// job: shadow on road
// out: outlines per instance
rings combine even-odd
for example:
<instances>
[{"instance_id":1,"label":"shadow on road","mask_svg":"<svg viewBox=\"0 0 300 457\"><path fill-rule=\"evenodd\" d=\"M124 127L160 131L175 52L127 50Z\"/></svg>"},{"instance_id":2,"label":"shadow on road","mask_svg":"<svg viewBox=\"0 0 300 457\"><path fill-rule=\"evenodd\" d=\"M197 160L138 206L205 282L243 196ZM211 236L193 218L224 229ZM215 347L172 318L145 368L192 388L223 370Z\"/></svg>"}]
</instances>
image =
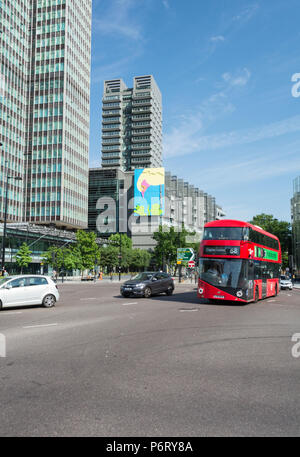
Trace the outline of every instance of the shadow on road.
<instances>
[{"instance_id":1,"label":"shadow on road","mask_svg":"<svg viewBox=\"0 0 300 457\"><path fill-rule=\"evenodd\" d=\"M163 301L177 303L184 303L184 304L197 306L202 305L223 307L226 306L226 307L231 306L229 307L244 306L246 303L230 301L216 300L211 304L208 299L201 299L197 297L196 288L195 290L186 292L176 292L172 295L168 296L164 294L155 295L148 299L132 296L125 298L127 299L144 300L157 302L155 301ZM117 295L113 298L118 298L124 300L125 297L122 297L121 295Z\"/></svg>"}]
</instances>

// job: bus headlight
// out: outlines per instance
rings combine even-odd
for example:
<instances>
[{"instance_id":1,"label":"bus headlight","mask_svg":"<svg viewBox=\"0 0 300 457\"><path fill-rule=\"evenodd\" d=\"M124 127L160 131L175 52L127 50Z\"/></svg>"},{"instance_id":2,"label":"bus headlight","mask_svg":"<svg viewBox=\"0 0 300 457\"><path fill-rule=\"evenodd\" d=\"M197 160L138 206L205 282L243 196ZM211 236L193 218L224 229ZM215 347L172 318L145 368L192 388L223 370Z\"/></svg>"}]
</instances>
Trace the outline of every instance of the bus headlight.
<instances>
[{"instance_id":1,"label":"bus headlight","mask_svg":"<svg viewBox=\"0 0 300 457\"><path fill-rule=\"evenodd\" d=\"M203 288L199 288L198 292L199 290L199 294L203 294L204 290Z\"/></svg>"},{"instance_id":2,"label":"bus headlight","mask_svg":"<svg viewBox=\"0 0 300 457\"><path fill-rule=\"evenodd\" d=\"M236 294L237 296L238 297L242 297L243 293L242 290L238 290Z\"/></svg>"}]
</instances>

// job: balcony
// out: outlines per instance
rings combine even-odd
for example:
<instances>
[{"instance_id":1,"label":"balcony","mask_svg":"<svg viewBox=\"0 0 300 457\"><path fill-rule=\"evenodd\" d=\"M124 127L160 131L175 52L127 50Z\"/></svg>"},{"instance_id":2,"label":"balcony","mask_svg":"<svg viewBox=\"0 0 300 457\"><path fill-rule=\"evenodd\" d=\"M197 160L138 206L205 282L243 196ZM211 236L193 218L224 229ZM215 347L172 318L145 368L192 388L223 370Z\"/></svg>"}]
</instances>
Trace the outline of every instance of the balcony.
<instances>
[{"instance_id":1,"label":"balcony","mask_svg":"<svg viewBox=\"0 0 300 457\"><path fill-rule=\"evenodd\" d=\"M121 125L118 121L114 121L116 122L114 125L108 126L107 125L113 124L113 121L112 121L107 120L102 122L102 130L108 131L111 130L121 130Z\"/></svg>"},{"instance_id":2,"label":"balcony","mask_svg":"<svg viewBox=\"0 0 300 457\"><path fill-rule=\"evenodd\" d=\"M151 106L147 106L149 107L133 107L132 110L132 115L137 114L152 113L152 111Z\"/></svg>"},{"instance_id":3,"label":"balcony","mask_svg":"<svg viewBox=\"0 0 300 457\"><path fill-rule=\"evenodd\" d=\"M139 138L141 137L135 138L137 137L132 136L132 143L138 143L145 142L150 143L152 141L151 138ZM147 136L149 136L148 134Z\"/></svg>"},{"instance_id":4,"label":"balcony","mask_svg":"<svg viewBox=\"0 0 300 457\"><path fill-rule=\"evenodd\" d=\"M120 116L121 114L121 109L117 109L119 110L110 110L104 111L103 109L102 116L105 117L110 117L114 116L112 117Z\"/></svg>"},{"instance_id":5,"label":"balcony","mask_svg":"<svg viewBox=\"0 0 300 457\"><path fill-rule=\"evenodd\" d=\"M103 146L102 144L102 149L101 149L103 154L112 152L116 151L114 152L120 152L121 148L121 146L119 145L113 145L112 144L111 149L103 149L104 144Z\"/></svg>"},{"instance_id":6,"label":"balcony","mask_svg":"<svg viewBox=\"0 0 300 457\"><path fill-rule=\"evenodd\" d=\"M140 157L149 156L151 155L151 151L150 150L148 151L146 150L141 153L133 151L132 150L131 156L134 157Z\"/></svg>"}]
</instances>

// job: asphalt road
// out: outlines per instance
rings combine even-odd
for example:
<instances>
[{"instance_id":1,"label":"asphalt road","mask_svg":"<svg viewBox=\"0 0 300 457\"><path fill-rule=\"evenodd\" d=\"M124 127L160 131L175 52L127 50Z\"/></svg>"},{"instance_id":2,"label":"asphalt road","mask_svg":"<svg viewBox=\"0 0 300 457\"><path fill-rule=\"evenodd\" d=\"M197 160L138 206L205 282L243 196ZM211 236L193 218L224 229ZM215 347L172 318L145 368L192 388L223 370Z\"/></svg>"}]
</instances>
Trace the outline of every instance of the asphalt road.
<instances>
[{"instance_id":1,"label":"asphalt road","mask_svg":"<svg viewBox=\"0 0 300 457\"><path fill-rule=\"evenodd\" d=\"M173 297L161 296L149 299L121 298L118 284L89 283L77 284L60 284L61 300L54 309L35 308L7 309L0 312L0 332L5 335L7 356L0 358L0 436L245 436L300 436L300 358L292 357L292 335L300 332L300 290L284 291L277 297L244 306L220 304L213 305L198 301L193 285L179 284Z\"/></svg>"}]
</instances>

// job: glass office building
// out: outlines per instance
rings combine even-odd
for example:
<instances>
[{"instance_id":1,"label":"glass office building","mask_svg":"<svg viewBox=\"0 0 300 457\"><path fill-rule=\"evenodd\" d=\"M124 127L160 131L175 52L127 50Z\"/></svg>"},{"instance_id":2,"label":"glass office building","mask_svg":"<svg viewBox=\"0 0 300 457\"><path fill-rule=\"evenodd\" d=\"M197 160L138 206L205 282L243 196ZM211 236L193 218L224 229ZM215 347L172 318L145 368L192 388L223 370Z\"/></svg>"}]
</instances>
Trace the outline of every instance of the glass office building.
<instances>
[{"instance_id":1,"label":"glass office building","mask_svg":"<svg viewBox=\"0 0 300 457\"><path fill-rule=\"evenodd\" d=\"M15 176L23 176L28 126L29 97L30 51L31 2L26 0L1 0L0 5L0 16L1 20L0 39L1 54L0 87L0 155L0 220L4 219L5 194L6 184L8 184L7 190L8 204L7 209L8 221L20 221L23 214L23 195L24 181L16 181Z\"/></svg>"},{"instance_id":2,"label":"glass office building","mask_svg":"<svg viewBox=\"0 0 300 457\"><path fill-rule=\"evenodd\" d=\"M2 197L6 180L5 171L5 160L9 165L9 176L16 175L22 176L23 180L22 184L11 177L9 181L9 196L8 219L13 221L24 220L34 223L51 224L67 228L85 228L87 224L88 194L89 113L91 26L91 0L37 0L17 1L1 0L0 7L8 35L1 33L1 48L7 51L7 57L1 61L2 89L1 108L9 118L2 117L2 129L0 141L3 145L1 172L1 184ZM3 197L1 215L3 219Z\"/></svg>"}]
</instances>

